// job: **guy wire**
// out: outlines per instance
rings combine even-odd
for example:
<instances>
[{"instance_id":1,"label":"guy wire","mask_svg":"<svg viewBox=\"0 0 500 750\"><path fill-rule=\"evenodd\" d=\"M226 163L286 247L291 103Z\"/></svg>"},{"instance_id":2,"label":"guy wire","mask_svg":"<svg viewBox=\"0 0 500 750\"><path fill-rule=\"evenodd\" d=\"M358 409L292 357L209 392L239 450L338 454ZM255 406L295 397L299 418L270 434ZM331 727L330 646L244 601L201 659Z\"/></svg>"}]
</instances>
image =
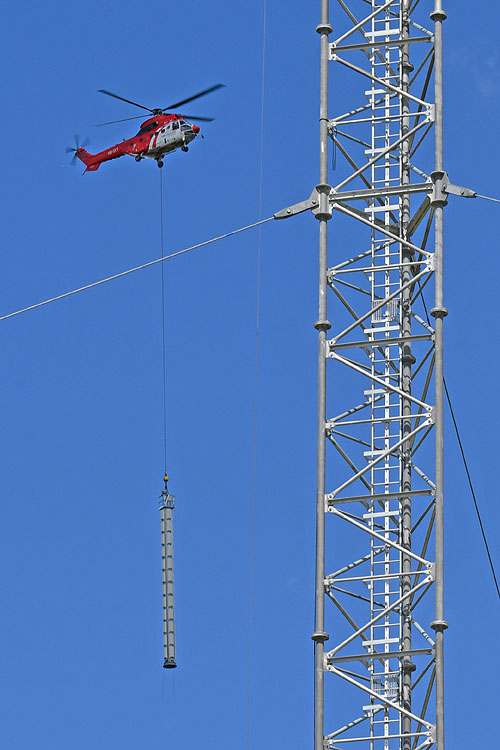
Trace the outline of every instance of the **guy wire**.
<instances>
[{"instance_id":1,"label":"guy wire","mask_svg":"<svg viewBox=\"0 0 500 750\"><path fill-rule=\"evenodd\" d=\"M174 258L197 249L256 227L273 220L274 216L269 217L237 229L174 252L164 256L142 264L72 290L1 316L0 321L3 321L60 300L101 285L152 266Z\"/></svg>"},{"instance_id":2,"label":"guy wire","mask_svg":"<svg viewBox=\"0 0 500 750\"><path fill-rule=\"evenodd\" d=\"M484 545L498 598L500 599L500 589L486 534L475 493L469 468L468 463L463 446L451 399L447 385L446 380L443 375L443 385L454 428L469 486L479 524ZM424 296L421 289L420 293L428 324L430 325L430 320ZM420 288L420 282L418 284Z\"/></svg>"},{"instance_id":3,"label":"guy wire","mask_svg":"<svg viewBox=\"0 0 500 750\"><path fill-rule=\"evenodd\" d=\"M467 477L468 482L480 528L482 537L495 586L497 595L500 601L500 589L486 534L476 497L466 457L455 416L451 400L445 379L443 377L443 383L448 404L461 454Z\"/></svg>"},{"instance_id":4,"label":"guy wire","mask_svg":"<svg viewBox=\"0 0 500 750\"><path fill-rule=\"evenodd\" d=\"M248 649L247 714L246 750L250 748L251 702L252 655L253 635L253 601L255 557L255 517L256 495L257 453L257 433L259 366L259 344L261 265L261 231L262 225L259 226L257 249L256 287L256 322L255 345L255 367L254 390L252 480L251 503L250 556L249 595L249 626ZM259 188L259 223L262 219L263 178L264 109L265 89L265 67L266 33L267 0L263 0L263 9L262 50L261 79L261 116L260 139Z\"/></svg>"},{"instance_id":5,"label":"guy wire","mask_svg":"<svg viewBox=\"0 0 500 750\"><path fill-rule=\"evenodd\" d=\"M500 203L500 199L486 196L477 194L476 193L476 197L480 198L494 202Z\"/></svg>"}]
</instances>

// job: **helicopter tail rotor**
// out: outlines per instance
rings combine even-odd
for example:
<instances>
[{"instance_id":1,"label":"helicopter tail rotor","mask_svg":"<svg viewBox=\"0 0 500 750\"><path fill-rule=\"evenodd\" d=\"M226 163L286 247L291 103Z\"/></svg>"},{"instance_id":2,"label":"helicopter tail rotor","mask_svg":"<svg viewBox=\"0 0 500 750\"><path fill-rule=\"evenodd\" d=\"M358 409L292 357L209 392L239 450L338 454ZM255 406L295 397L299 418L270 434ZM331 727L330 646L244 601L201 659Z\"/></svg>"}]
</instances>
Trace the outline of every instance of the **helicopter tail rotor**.
<instances>
[{"instance_id":1,"label":"helicopter tail rotor","mask_svg":"<svg viewBox=\"0 0 500 750\"><path fill-rule=\"evenodd\" d=\"M76 163L78 152L83 149L90 144L90 140L87 136L80 144L80 138L79 134L74 134L75 147L67 146L65 151L68 155L68 153L75 153L70 163L73 167Z\"/></svg>"}]
</instances>

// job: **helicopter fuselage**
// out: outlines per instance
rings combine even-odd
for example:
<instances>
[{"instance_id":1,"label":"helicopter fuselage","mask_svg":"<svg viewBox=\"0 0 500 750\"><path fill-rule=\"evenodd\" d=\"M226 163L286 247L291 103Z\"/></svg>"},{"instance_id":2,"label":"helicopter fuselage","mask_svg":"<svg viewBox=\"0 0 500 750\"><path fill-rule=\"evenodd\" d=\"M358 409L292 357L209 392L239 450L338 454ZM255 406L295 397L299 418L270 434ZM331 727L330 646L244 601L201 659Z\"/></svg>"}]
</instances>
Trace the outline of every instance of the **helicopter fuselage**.
<instances>
[{"instance_id":1,"label":"helicopter fuselage","mask_svg":"<svg viewBox=\"0 0 500 750\"><path fill-rule=\"evenodd\" d=\"M94 171L98 169L101 163L127 155L134 156L137 161L146 158L155 159L160 167L162 164L161 157L178 149L187 150L187 146L198 134L200 130L199 126L190 124L182 115L172 114L158 114L149 118L142 123L140 129L136 135L96 154L91 154L83 148L76 149L76 155L86 166L86 171Z\"/></svg>"}]
</instances>

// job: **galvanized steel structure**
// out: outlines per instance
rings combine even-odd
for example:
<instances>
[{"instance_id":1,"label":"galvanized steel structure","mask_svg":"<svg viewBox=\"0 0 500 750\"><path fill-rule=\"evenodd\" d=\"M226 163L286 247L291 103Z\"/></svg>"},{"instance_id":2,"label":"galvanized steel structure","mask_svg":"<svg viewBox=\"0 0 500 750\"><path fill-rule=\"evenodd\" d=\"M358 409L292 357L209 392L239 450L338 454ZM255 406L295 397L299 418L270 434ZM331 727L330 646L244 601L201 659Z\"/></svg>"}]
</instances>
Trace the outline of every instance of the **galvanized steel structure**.
<instances>
[{"instance_id":1,"label":"galvanized steel structure","mask_svg":"<svg viewBox=\"0 0 500 750\"><path fill-rule=\"evenodd\" d=\"M175 622L174 593L174 563L173 540L173 511L175 507L175 497L169 494L167 485L168 479L165 474L164 487L160 496L161 540L162 586L163 618L163 668L176 668Z\"/></svg>"},{"instance_id":2,"label":"galvanized steel structure","mask_svg":"<svg viewBox=\"0 0 500 750\"><path fill-rule=\"evenodd\" d=\"M373 750L443 748L443 633L447 626L443 610L443 318L443 210L450 187L443 166L442 91L442 25L446 15L439 0L321 0L321 79L319 208L314 211L319 223L319 374L316 579L315 660L315 750L352 746ZM334 68L335 116L328 111L329 76ZM330 186L329 149L336 154L336 185Z\"/></svg>"}]
</instances>

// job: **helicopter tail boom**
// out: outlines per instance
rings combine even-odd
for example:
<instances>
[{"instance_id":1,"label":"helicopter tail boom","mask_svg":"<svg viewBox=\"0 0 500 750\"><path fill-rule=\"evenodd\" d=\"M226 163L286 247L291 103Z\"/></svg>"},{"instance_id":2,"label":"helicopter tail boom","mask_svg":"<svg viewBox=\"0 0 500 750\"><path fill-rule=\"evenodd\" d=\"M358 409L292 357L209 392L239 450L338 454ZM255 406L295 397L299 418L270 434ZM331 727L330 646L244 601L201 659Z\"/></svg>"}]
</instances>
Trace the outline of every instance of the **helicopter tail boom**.
<instances>
[{"instance_id":1,"label":"helicopter tail boom","mask_svg":"<svg viewBox=\"0 0 500 750\"><path fill-rule=\"evenodd\" d=\"M96 155L91 154L83 148L79 148L76 152L76 156L84 163L86 167L86 171L96 171L99 167L102 162L99 160L96 161Z\"/></svg>"}]
</instances>

